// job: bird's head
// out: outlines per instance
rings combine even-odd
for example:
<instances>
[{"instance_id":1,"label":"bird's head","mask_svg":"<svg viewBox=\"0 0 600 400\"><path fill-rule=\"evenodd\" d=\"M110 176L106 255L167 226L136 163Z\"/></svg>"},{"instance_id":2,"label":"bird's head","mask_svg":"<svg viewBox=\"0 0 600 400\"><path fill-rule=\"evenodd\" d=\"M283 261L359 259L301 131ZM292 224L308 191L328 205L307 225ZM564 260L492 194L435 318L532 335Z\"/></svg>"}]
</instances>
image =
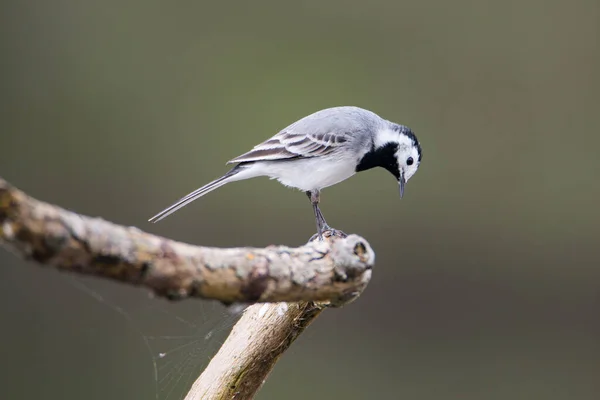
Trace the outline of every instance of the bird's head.
<instances>
[{"instance_id":1,"label":"bird's head","mask_svg":"<svg viewBox=\"0 0 600 400\"><path fill-rule=\"evenodd\" d=\"M421 147L414 133L408 127L390 122L387 126L378 130L375 134L373 143L373 147L360 161L356 171L360 171L372 168L378 166L384 168L394 175L399 184L400 196L403 196L406 182L414 175L419 167L422 157L422 152Z\"/></svg>"},{"instance_id":2,"label":"bird's head","mask_svg":"<svg viewBox=\"0 0 600 400\"><path fill-rule=\"evenodd\" d=\"M394 125L398 133L397 142L397 149L395 153L395 157L397 161L398 169L398 174L396 177L398 180L400 188L400 195L402 198L404 191L404 187L406 183L416 172L419 167L422 157L422 149L414 133L408 127L400 125Z\"/></svg>"}]
</instances>

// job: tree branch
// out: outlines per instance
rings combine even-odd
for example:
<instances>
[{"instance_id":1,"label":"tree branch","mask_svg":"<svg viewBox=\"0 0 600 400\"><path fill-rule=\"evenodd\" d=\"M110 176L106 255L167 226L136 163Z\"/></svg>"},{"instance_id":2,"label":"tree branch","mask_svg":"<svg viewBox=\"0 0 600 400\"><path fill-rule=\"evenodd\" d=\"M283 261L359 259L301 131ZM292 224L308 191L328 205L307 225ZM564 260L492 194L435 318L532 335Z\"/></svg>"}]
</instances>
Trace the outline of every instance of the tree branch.
<instances>
[{"instance_id":1,"label":"tree branch","mask_svg":"<svg viewBox=\"0 0 600 400\"><path fill-rule=\"evenodd\" d=\"M116 225L101 219L86 217L34 199L13 187L0 178L0 242L20 255L43 264L54 266L61 270L103 277L135 285L144 285L156 294L173 300L194 297L218 300L226 304L240 303L295 301L330 301L333 305L342 304L359 295L369 281L374 260L374 254L367 242L354 234L342 239L315 241L301 247L270 246L264 249L250 248L238 248L224 249L194 246L145 233L136 228Z\"/></svg>"},{"instance_id":2,"label":"tree branch","mask_svg":"<svg viewBox=\"0 0 600 400\"><path fill-rule=\"evenodd\" d=\"M148 288L158 295L173 299L196 297L218 300L226 304L264 302L248 307L219 351L188 393L186 400L251 399L260 388L276 362L289 346L327 305L340 306L357 298L370 280L374 254L368 243L356 234L343 238L334 237L329 230L323 242L314 241L298 248L271 246L263 249L249 248L222 249L193 246L145 233L136 228L119 226L97 218L86 217L34 199L13 187L0 177L0 244L29 259L67 271L98 276Z\"/></svg>"},{"instance_id":3,"label":"tree branch","mask_svg":"<svg viewBox=\"0 0 600 400\"><path fill-rule=\"evenodd\" d=\"M227 339L201 375L193 385L184 400L243 400L252 399L265 381L278 359L304 330L326 307L323 303L305 302L298 303L274 303L256 304L247 308L239 321L233 328Z\"/></svg>"}]
</instances>

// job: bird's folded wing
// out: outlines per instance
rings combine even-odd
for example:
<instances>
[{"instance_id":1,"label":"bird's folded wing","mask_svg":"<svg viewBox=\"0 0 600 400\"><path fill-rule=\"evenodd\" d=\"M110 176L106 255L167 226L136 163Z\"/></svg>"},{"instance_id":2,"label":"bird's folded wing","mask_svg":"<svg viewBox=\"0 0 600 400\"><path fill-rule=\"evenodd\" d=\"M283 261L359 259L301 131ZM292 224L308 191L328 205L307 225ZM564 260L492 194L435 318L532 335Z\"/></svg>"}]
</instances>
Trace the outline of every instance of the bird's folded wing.
<instances>
[{"instance_id":1,"label":"bird's folded wing","mask_svg":"<svg viewBox=\"0 0 600 400\"><path fill-rule=\"evenodd\" d=\"M300 158L306 158L322 156L332 153L349 139L344 135L329 133L307 134L302 134L286 131L282 131L268 140L256 146L250 151L231 160L227 163L234 163L260 161L271 161Z\"/></svg>"}]
</instances>

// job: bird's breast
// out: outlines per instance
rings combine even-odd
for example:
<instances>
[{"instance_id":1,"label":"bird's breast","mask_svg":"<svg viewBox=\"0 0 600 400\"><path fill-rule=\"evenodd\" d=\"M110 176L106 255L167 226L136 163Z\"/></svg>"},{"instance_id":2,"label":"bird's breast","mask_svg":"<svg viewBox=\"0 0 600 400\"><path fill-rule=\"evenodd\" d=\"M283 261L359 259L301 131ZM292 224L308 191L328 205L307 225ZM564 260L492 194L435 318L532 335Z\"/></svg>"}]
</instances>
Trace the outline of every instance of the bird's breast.
<instances>
[{"instance_id":1,"label":"bird's breast","mask_svg":"<svg viewBox=\"0 0 600 400\"><path fill-rule=\"evenodd\" d=\"M338 183L350 177L355 174L355 162L339 158L333 158L326 160L319 158L308 158L306 159L289 160L283 161L261 162L260 169L263 175L269 176L272 179L276 179L284 185L296 188L305 191L324 188Z\"/></svg>"}]
</instances>

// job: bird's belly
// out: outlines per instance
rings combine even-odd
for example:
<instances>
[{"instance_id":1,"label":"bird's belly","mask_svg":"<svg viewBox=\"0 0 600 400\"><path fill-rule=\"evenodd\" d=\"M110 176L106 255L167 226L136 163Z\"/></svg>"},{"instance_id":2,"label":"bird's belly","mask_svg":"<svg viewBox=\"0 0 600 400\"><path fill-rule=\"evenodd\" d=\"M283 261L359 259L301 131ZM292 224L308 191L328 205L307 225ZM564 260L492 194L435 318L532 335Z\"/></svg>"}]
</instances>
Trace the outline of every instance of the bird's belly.
<instances>
[{"instance_id":1,"label":"bird's belly","mask_svg":"<svg viewBox=\"0 0 600 400\"><path fill-rule=\"evenodd\" d=\"M267 168L265 168L266 174L272 179L276 179L284 185L296 188L305 191L324 188L338 183L354 175L355 173L354 163L338 159L326 160L314 158L280 162L270 162Z\"/></svg>"}]
</instances>

